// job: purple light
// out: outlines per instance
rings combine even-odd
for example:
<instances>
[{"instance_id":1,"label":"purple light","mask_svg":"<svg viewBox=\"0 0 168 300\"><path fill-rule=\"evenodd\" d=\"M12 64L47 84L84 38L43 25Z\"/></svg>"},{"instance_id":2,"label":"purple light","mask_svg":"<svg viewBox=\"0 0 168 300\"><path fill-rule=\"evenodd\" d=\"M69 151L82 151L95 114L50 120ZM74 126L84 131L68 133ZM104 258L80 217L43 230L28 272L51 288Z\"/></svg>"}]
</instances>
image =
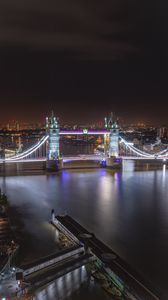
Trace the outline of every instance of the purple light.
<instances>
[{"instance_id":1,"label":"purple light","mask_svg":"<svg viewBox=\"0 0 168 300\"><path fill-rule=\"evenodd\" d=\"M115 158L114 162L115 161L117 163L121 163L122 161L122 159L120 158Z\"/></svg>"}]
</instances>

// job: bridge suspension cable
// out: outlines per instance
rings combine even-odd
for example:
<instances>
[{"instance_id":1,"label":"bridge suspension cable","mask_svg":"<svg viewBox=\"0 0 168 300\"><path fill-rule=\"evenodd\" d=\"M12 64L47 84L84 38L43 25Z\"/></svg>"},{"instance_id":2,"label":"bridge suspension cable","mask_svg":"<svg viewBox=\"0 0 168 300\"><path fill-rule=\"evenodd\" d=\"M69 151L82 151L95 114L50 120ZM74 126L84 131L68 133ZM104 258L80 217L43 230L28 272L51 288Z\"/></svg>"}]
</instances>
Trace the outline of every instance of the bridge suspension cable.
<instances>
[{"instance_id":1,"label":"bridge suspension cable","mask_svg":"<svg viewBox=\"0 0 168 300\"><path fill-rule=\"evenodd\" d=\"M132 144L128 142L124 139L120 137L121 141L120 142L124 144L127 147L133 152L142 157L151 158L151 159L154 158L158 157L159 158L164 158L165 156L164 152L165 154L168 150L168 148L156 153L152 154L146 152L139 149L138 149L132 145Z\"/></svg>"},{"instance_id":2,"label":"bridge suspension cable","mask_svg":"<svg viewBox=\"0 0 168 300\"><path fill-rule=\"evenodd\" d=\"M157 153L156 153L156 155L161 156L161 157L166 155L163 155L164 153L168 152L168 148L167 148ZM168 154L168 153L167 153Z\"/></svg>"},{"instance_id":3,"label":"bridge suspension cable","mask_svg":"<svg viewBox=\"0 0 168 300\"><path fill-rule=\"evenodd\" d=\"M150 158L154 158L154 155L150 154L140 150L140 149L135 148L132 144L128 142L124 139L120 137L121 141L121 143L122 143L127 147L133 152L140 156Z\"/></svg>"},{"instance_id":4,"label":"bridge suspension cable","mask_svg":"<svg viewBox=\"0 0 168 300\"><path fill-rule=\"evenodd\" d=\"M15 156L8 158L5 159L5 161L13 161L22 159L27 157L31 155L32 154L42 146L47 140L49 136L47 135L48 136L43 136L41 140L36 144L27 150L22 153L19 154Z\"/></svg>"}]
</instances>

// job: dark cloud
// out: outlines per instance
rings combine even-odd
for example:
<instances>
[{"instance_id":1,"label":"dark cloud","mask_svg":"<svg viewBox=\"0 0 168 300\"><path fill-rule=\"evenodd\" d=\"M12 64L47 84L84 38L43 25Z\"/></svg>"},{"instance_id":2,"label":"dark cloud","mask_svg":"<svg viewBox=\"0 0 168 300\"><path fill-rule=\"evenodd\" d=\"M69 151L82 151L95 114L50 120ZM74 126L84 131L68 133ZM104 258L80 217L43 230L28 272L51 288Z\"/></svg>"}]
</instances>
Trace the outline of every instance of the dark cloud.
<instances>
[{"instance_id":1,"label":"dark cloud","mask_svg":"<svg viewBox=\"0 0 168 300\"><path fill-rule=\"evenodd\" d=\"M166 121L165 109L168 95L167 86L167 54L168 48L167 31L166 1L155 2L157 1L109 0L102 1L96 0L64 0L60 1L52 0L0 0L0 96L3 102L3 112L1 109L1 118L15 117L20 119L27 118L41 118L47 110L53 107L63 119L81 121L102 117L109 110L114 110L118 114L128 119L150 119L157 122ZM23 113L26 107L27 115Z\"/></svg>"},{"instance_id":2,"label":"dark cloud","mask_svg":"<svg viewBox=\"0 0 168 300\"><path fill-rule=\"evenodd\" d=\"M88 58L90 53L92 59L99 57L105 59L112 59L117 57L136 50L134 44L121 39L117 39L117 34L125 33L126 29L127 23L123 24L114 15L122 13L122 6L124 2L120 1L120 4L115 1L106 1L106 5L104 6L98 1L91 3L87 1L70 1L66 0L62 1L18 1L12 2L14 1L1 1L0 8L1 29L0 30L0 40L1 44L23 45L42 49L73 50L85 53ZM110 10L111 12L111 17L114 16L114 20L110 19ZM112 40L105 36L112 36Z\"/></svg>"}]
</instances>

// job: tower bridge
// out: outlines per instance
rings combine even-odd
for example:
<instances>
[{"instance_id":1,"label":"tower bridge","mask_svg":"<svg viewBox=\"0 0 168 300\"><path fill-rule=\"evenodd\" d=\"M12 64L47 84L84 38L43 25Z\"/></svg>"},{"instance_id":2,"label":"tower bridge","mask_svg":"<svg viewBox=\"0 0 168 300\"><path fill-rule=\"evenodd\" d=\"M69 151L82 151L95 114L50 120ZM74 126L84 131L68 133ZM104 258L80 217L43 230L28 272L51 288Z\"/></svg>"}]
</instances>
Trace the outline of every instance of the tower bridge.
<instances>
[{"instance_id":1,"label":"tower bridge","mask_svg":"<svg viewBox=\"0 0 168 300\"><path fill-rule=\"evenodd\" d=\"M120 136L119 130L119 126L118 121L114 119L112 115L108 118L105 118L105 124L104 128L100 129L92 129L64 130L60 129L59 119L52 112L51 116L46 118L46 134L34 145L30 148L9 158L0 159L0 163L6 164L7 163L25 162L42 161L46 161L46 168L49 170L57 170L63 168L64 163L69 160L91 160L100 162L103 166L112 167L117 167L121 165L121 160L127 159L154 160L161 160L166 162L168 158L168 148L156 153L152 154L141 150L135 147L133 143L127 142L124 138ZM67 157L60 155L60 136L65 136L68 135L73 135L77 136L84 135L84 136L91 135L102 135L104 138L104 152L100 155L82 155ZM45 157L40 155L40 149L45 146L46 152ZM126 153L129 152L129 156L121 153L120 148L126 149ZM34 157L35 153L37 155Z\"/></svg>"}]
</instances>

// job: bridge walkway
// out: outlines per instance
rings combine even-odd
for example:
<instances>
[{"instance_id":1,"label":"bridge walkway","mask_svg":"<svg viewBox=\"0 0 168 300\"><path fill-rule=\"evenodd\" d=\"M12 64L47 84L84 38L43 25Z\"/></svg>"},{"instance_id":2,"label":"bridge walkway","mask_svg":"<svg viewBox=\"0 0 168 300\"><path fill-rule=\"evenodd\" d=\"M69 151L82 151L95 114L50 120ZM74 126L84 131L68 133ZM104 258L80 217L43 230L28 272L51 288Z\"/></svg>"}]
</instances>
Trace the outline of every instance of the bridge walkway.
<instances>
[{"instance_id":1,"label":"bridge walkway","mask_svg":"<svg viewBox=\"0 0 168 300\"><path fill-rule=\"evenodd\" d=\"M75 254L79 253L83 251L83 247L80 245L74 245L71 247L69 247L59 251L46 256L35 260L29 263L24 264L19 267L22 271L23 269L23 275L26 276L42 269L44 269L60 261L65 258L73 256Z\"/></svg>"},{"instance_id":2,"label":"bridge walkway","mask_svg":"<svg viewBox=\"0 0 168 300\"><path fill-rule=\"evenodd\" d=\"M59 262L47 267L44 269L35 272L29 275L25 276L25 281L34 287L41 286L44 284L46 284L59 277L84 265L94 258L91 254L82 254L80 255L75 255L69 258L63 260Z\"/></svg>"}]
</instances>

